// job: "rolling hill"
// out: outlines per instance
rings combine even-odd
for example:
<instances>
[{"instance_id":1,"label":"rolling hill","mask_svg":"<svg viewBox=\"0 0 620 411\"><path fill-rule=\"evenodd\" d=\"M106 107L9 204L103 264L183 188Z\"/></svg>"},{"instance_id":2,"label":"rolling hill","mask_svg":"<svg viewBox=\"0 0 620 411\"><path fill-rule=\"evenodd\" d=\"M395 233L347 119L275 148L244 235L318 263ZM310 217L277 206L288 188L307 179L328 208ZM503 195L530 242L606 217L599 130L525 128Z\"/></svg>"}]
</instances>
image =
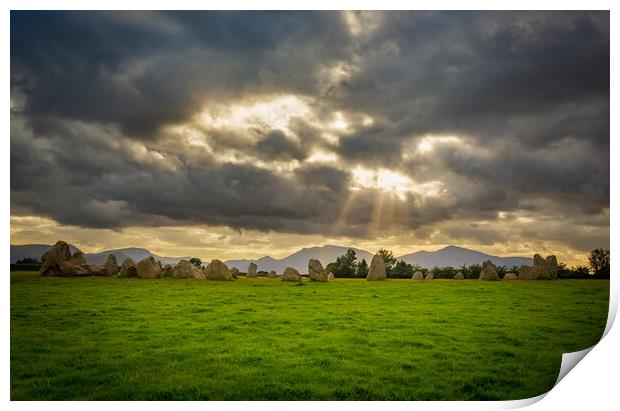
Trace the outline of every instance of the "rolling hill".
<instances>
[{"instance_id":1,"label":"rolling hill","mask_svg":"<svg viewBox=\"0 0 620 411\"><path fill-rule=\"evenodd\" d=\"M324 245L326 246L316 247L304 248L282 259L275 259L269 256L263 257L256 260L247 259L233 260L228 260L224 262L229 268L236 267L242 272L246 272L249 264L255 262L259 271L269 271L273 270L278 273L282 273L286 267L292 267L296 269L301 273L307 273L308 269L308 260L312 258L317 259L325 266L329 263L334 261L340 256L347 252L348 247L337 246L333 245ZM358 260L365 259L369 264L373 254L367 251L353 248L356 252Z\"/></svg>"},{"instance_id":2,"label":"rolling hill","mask_svg":"<svg viewBox=\"0 0 620 411\"><path fill-rule=\"evenodd\" d=\"M525 265L532 265L534 259L523 257L501 257L489 255L481 252L452 245L436 251L420 251L410 254L404 255L399 258L410 264L417 264L423 267L430 268L437 266L442 267L446 266L459 267L463 265L480 264L486 260L490 260L496 265L502 265L507 267Z\"/></svg>"},{"instance_id":3,"label":"rolling hill","mask_svg":"<svg viewBox=\"0 0 620 411\"><path fill-rule=\"evenodd\" d=\"M490 255L477 251L452 245L436 251L420 251L398 257L410 264L417 264L426 268L450 266L457 267L478 263L479 264L486 260L490 260L497 265L511 266L532 265L532 259L524 257L502 257ZM229 268L236 267L242 272L246 272L249 264L255 261L259 271L275 271L281 274L286 267L293 267L301 273L307 273L308 260L312 258L317 259L325 266L346 252L348 247L332 245L325 245L316 247L304 248L282 259L277 259L267 255L256 260L246 259L228 260L224 262ZM164 264L175 264L182 259L187 259L191 257L162 257L142 248L123 248L85 254L88 264L103 265L109 254L114 254L119 264L128 256L137 262L150 255ZM51 245L37 244L11 245L11 263L26 257L40 259L41 255L51 247ZM369 264L373 256L369 251L354 248L359 261L364 258ZM70 245L71 252L78 250L75 246Z\"/></svg>"}]
</instances>

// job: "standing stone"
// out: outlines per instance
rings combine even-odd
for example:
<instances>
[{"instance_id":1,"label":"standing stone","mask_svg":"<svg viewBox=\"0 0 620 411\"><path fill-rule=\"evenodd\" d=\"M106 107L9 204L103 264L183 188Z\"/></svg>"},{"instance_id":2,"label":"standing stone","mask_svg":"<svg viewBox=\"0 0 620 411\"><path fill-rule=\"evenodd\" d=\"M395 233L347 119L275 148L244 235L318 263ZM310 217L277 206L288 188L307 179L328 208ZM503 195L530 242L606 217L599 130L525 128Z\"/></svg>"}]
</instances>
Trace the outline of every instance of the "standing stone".
<instances>
[{"instance_id":1,"label":"standing stone","mask_svg":"<svg viewBox=\"0 0 620 411\"><path fill-rule=\"evenodd\" d=\"M428 271L424 279L427 280L432 280L434 279L434 275L433 272L429 271Z\"/></svg>"},{"instance_id":2,"label":"standing stone","mask_svg":"<svg viewBox=\"0 0 620 411\"><path fill-rule=\"evenodd\" d=\"M235 279L237 279L239 275L239 269L236 267L232 267L230 270L231 276Z\"/></svg>"},{"instance_id":3,"label":"standing stone","mask_svg":"<svg viewBox=\"0 0 620 411\"><path fill-rule=\"evenodd\" d=\"M420 271L416 271L412 276L412 280L423 280L424 278L424 276L422 272Z\"/></svg>"},{"instance_id":4,"label":"standing stone","mask_svg":"<svg viewBox=\"0 0 620 411\"><path fill-rule=\"evenodd\" d=\"M137 277L137 268L135 263L131 258L127 257L123 262L121 266L121 275L125 277Z\"/></svg>"},{"instance_id":5,"label":"standing stone","mask_svg":"<svg viewBox=\"0 0 620 411\"><path fill-rule=\"evenodd\" d=\"M172 277L173 275L173 268L171 264L166 264L163 268L163 277Z\"/></svg>"},{"instance_id":6,"label":"standing stone","mask_svg":"<svg viewBox=\"0 0 620 411\"><path fill-rule=\"evenodd\" d=\"M498 277L496 266L490 261L488 260L484 262L482 267L482 271L479 277L479 280L485 280L490 281L495 280L499 280L499 275Z\"/></svg>"},{"instance_id":7,"label":"standing stone","mask_svg":"<svg viewBox=\"0 0 620 411\"><path fill-rule=\"evenodd\" d=\"M558 266L557 259L555 255L551 255L546 258L545 262L545 266L547 271L547 273L550 279L557 279L558 270Z\"/></svg>"},{"instance_id":8,"label":"standing stone","mask_svg":"<svg viewBox=\"0 0 620 411\"><path fill-rule=\"evenodd\" d=\"M328 281L334 281L335 279L334 275L331 273L329 273L328 276Z\"/></svg>"},{"instance_id":9,"label":"standing stone","mask_svg":"<svg viewBox=\"0 0 620 411\"><path fill-rule=\"evenodd\" d=\"M107 274L111 276L114 275L118 274L119 270L119 265L118 267L117 261L114 255L110 254L111 255L108 255L107 259L104 265L104 269L105 269Z\"/></svg>"},{"instance_id":10,"label":"standing stone","mask_svg":"<svg viewBox=\"0 0 620 411\"><path fill-rule=\"evenodd\" d=\"M252 262L249 266L248 268L246 277L249 278L257 278L257 266L256 264Z\"/></svg>"},{"instance_id":11,"label":"standing stone","mask_svg":"<svg viewBox=\"0 0 620 411\"><path fill-rule=\"evenodd\" d=\"M455 276L454 279L457 280L463 280L464 278L464 276L462 272L458 272Z\"/></svg>"},{"instance_id":12,"label":"standing stone","mask_svg":"<svg viewBox=\"0 0 620 411\"><path fill-rule=\"evenodd\" d=\"M506 273L503 278L503 280L519 280L519 277L514 273Z\"/></svg>"},{"instance_id":13,"label":"standing stone","mask_svg":"<svg viewBox=\"0 0 620 411\"><path fill-rule=\"evenodd\" d=\"M163 275L163 270L161 266L161 263L156 261L153 256L149 256L140 261L137 265L137 273L138 277L143 278L147 278L151 279L155 278L159 278Z\"/></svg>"},{"instance_id":14,"label":"standing stone","mask_svg":"<svg viewBox=\"0 0 620 411\"><path fill-rule=\"evenodd\" d=\"M308 263L308 269L309 277L311 281L320 282L328 282L328 274L324 268L319 260L315 259L310 259Z\"/></svg>"},{"instance_id":15,"label":"standing stone","mask_svg":"<svg viewBox=\"0 0 620 411\"><path fill-rule=\"evenodd\" d=\"M283 273L282 278L283 281L286 281L301 282L302 280L301 276L297 270L291 267L286 267L286 268Z\"/></svg>"},{"instance_id":16,"label":"standing stone","mask_svg":"<svg viewBox=\"0 0 620 411\"><path fill-rule=\"evenodd\" d=\"M276 279L277 277L277 273L273 270L272 270L268 273L267 277L272 279Z\"/></svg>"},{"instance_id":17,"label":"standing stone","mask_svg":"<svg viewBox=\"0 0 620 411\"><path fill-rule=\"evenodd\" d=\"M209 264L205 272L206 279L221 281L230 281L234 279L228 268L223 262L217 259L213 259Z\"/></svg>"},{"instance_id":18,"label":"standing stone","mask_svg":"<svg viewBox=\"0 0 620 411\"><path fill-rule=\"evenodd\" d=\"M522 280L532 280L530 272L531 267L526 265L522 265L519 270L519 278Z\"/></svg>"},{"instance_id":19,"label":"standing stone","mask_svg":"<svg viewBox=\"0 0 620 411\"><path fill-rule=\"evenodd\" d=\"M380 254L375 254L372 258L367 277L367 281L377 281L386 280L386 272L384 260Z\"/></svg>"},{"instance_id":20,"label":"standing stone","mask_svg":"<svg viewBox=\"0 0 620 411\"><path fill-rule=\"evenodd\" d=\"M180 260L172 269L172 278L182 279L189 278L202 279L206 278L202 270L193 264L186 260Z\"/></svg>"},{"instance_id":21,"label":"standing stone","mask_svg":"<svg viewBox=\"0 0 620 411\"><path fill-rule=\"evenodd\" d=\"M535 254L533 260L533 266L521 266L519 273L519 279L524 280L554 279L557 279L558 266L556 256L551 255L544 259L538 254Z\"/></svg>"}]
</instances>

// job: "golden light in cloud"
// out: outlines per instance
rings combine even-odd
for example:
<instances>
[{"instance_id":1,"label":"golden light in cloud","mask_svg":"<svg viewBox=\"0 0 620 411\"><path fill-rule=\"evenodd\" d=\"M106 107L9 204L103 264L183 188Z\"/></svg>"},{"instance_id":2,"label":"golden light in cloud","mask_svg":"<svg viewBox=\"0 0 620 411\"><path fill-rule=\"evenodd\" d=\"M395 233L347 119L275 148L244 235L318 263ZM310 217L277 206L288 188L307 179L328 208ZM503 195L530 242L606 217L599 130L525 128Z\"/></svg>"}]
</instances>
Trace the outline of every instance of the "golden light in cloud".
<instances>
[{"instance_id":1,"label":"golden light in cloud","mask_svg":"<svg viewBox=\"0 0 620 411\"><path fill-rule=\"evenodd\" d=\"M305 161L309 163L334 163L338 161L338 156L336 153L322 150L318 149L314 149Z\"/></svg>"},{"instance_id":2,"label":"golden light in cloud","mask_svg":"<svg viewBox=\"0 0 620 411\"><path fill-rule=\"evenodd\" d=\"M334 116L334 120L331 125L333 129L340 130L345 130L348 128L348 124L344 119L341 112L336 112Z\"/></svg>"},{"instance_id":3,"label":"golden light in cloud","mask_svg":"<svg viewBox=\"0 0 620 411\"><path fill-rule=\"evenodd\" d=\"M380 189L382 192L395 194L399 199L405 201L407 193L415 193L430 197L438 196L441 192L442 188L441 183L437 181L426 182L421 184L414 182L411 178L391 170L385 169L372 170L358 166L353 171L353 183L352 190L358 190L363 188L372 189Z\"/></svg>"},{"instance_id":4,"label":"golden light in cloud","mask_svg":"<svg viewBox=\"0 0 620 411\"><path fill-rule=\"evenodd\" d=\"M311 112L309 105L302 98L292 95L286 95L284 96L276 96L269 99L257 101L250 101L231 105L227 107L209 107L204 111L200 117L203 124L210 127L236 129L254 127L265 127L287 131L289 121L294 117L307 117Z\"/></svg>"},{"instance_id":5,"label":"golden light in cloud","mask_svg":"<svg viewBox=\"0 0 620 411\"><path fill-rule=\"evenodd\" d=\"M422 154L428 153L433 150L436 145L441 144L462 144L463 142L461 138L454 136L425 136L420 142L417 147L417 151Z\"/></svg>"}]
</instances>

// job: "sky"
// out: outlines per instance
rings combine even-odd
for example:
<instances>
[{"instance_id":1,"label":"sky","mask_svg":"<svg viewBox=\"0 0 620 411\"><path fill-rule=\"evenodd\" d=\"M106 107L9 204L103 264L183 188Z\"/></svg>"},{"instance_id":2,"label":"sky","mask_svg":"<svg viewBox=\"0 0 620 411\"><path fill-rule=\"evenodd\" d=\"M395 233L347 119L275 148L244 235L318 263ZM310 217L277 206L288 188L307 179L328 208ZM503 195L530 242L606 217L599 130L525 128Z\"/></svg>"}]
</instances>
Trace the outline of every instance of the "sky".
<instances>
[{"instance_id":1,"label":"sky","mask_svg":"<svg viewBox=\"0 0 620 411\"><path fill-rule=\"evenodd\" d=\"M334 244L359 247L372 252L384 246L399 255L454 244L498 255L554 254L568 264L585 263L587 252L596 247L609 248L610 158L610 45L609 12L11 12L11 129L11 244L52 243L61 238L89 252L136 245L166 256L195 256L205 259L283 257L304 247Z\"/></svg>"}]
</instances>

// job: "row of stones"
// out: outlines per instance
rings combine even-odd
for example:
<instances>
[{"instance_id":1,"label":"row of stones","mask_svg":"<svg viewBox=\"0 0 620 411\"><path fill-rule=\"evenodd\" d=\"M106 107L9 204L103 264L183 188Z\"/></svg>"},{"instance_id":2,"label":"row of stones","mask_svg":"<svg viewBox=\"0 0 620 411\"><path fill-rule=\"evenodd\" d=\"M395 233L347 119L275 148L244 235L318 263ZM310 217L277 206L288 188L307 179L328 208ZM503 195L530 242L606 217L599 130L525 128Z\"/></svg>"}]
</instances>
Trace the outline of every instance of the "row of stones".
<instances>
[{"instance_id":1,"label":"row of stones","mask_svg":"<svg viewBox=\"0 0 620 411\"><path fill-rule=\"evenodd\" d=\"M229 269L221 260L213 259L204 270L183 259L176 266L167 265L163 267L161 262L156 260L151 256L145 258L136 264L131 258L126 258L119 268L114 255L109 255L103 267L87 264L84 254L79 251L71 255L68 243L59 240L52 248L42 256L41 275L65 276L112 275L120 274L126 277L155 278L165 277L207 279L228 281L238 277L239 271L236 267ZM510 280L555 279L558 271L557 260L555 256L550 256L544 259L536 253L533 266L522 266L518 275L514 273L505 274L504 279ZM379 281L387 278L384 260L380 254L375 254L372 258L367 277L368 281ZM334 279L333 275L327 272L319 261L315 259L310 259L308 265L308 275L311 281L326 282ZM479 280L499 280L496 266L490 261L484 261ZM282 281L301 281L302 277L295 268L287 267L282 274ZM413 274L412 279L417 280L433 280L432 272L427 273L426 277L418 270ZM248 268L246 277L251 279L257 277L257 264L251 263ZM268 273L269 278L278 278L275 271ZM458 272L454 279L464 279L463 273Z\"/></svg>"}]
</instances>

